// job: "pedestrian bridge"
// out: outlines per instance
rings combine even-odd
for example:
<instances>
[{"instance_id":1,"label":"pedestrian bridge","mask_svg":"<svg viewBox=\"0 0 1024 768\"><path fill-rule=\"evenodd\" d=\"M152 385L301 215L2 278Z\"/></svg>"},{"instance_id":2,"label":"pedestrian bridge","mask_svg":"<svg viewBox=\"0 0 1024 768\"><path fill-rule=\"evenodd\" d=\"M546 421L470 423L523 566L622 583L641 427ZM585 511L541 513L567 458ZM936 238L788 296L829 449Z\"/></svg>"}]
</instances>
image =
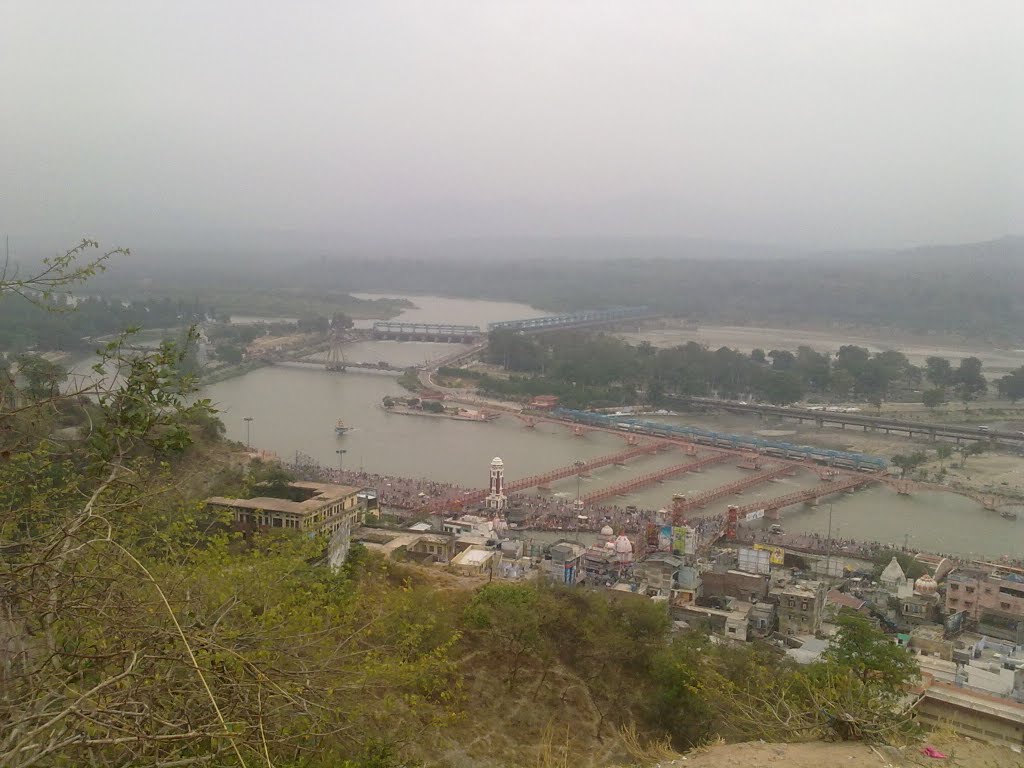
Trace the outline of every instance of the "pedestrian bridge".
<instances>
[{"instance_id":1,"label":"pedestrian bridge","mask_svg":"<svg viewBox=\"0 0 1024 768\"><path fill-rule=\"evenodd\" d=\"M374 338L401 341L422 341L452 343L473 343L483 336L483 332L479 326L436 323L395 322L385 321L376 321L373 326L372 333Z\"/></svg>"},{"instance_id":2,"label":"pedestrian bridge","mask_svg":"<svg viewBox=\"0 0 1024 768\"><path fill-rule=\"evenodd\" d=\"M488 331L513 331L524 332L550 330L552 329L582 327L611 323L618 321L646 319L655 316L648 307L618 307L602 310L591 310L519 320L497 322L489 324Z\"/></svg>"},{"instance_id":3,"label":"pedestrian bridge","mask_svg":"<svg viewBox=\"0 0 1024 768\"><path fill-rule=\"evenodd\" d=\"M651 318L656 316L648 307L617 307L603 310L590 310L518 320L490 323L485 330L478 326L441 323L425 323L394 321L376 321L372 328L372 336L376 339L470 344L482 340L488 332L503 331L522 333L533 333L551 330L590 327L624 321Z\"/></svg>"}]
</instances>

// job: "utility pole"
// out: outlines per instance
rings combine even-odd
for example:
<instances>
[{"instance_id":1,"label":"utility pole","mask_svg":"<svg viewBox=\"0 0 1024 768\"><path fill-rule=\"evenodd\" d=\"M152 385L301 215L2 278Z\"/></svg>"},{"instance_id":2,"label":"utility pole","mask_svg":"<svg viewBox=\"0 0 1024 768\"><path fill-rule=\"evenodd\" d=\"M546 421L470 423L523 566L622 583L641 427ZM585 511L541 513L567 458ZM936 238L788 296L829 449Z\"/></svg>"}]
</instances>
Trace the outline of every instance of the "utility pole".
<instances>
[{"instance_id":1,"label":"utility pole","mask_svg":"<svg viewBox=\"0 0 1024 768\"><path fill-rule=\"evenodd\" d=\"M343 482L342 481L343 465L343 457L347 450L345 449L337 449L336 452L339 456L339 483Z\"/></svg>"},{"instance_id":2,"label":"utility pole","mask_svg":"<svg viewBox=\"0 0 1024 768\"><path fill-rule=\"evenodd\" d=\"M833 508L831 503L829 509L828 533L827 542L826 567L826 576L827 578L830 574L832 539L832 516Z\"/></svg>"},{"instance_id":3,"label":"utility pole","mask_svg":"<svg viewBox=\"0 0 1024 768\"><path fill-rule=\"evenodd\" d=\"M243 418L246 424L246 441L247 449L251 450L251 424L254 418L250 416Z\"/></svg>"}]
</instances>

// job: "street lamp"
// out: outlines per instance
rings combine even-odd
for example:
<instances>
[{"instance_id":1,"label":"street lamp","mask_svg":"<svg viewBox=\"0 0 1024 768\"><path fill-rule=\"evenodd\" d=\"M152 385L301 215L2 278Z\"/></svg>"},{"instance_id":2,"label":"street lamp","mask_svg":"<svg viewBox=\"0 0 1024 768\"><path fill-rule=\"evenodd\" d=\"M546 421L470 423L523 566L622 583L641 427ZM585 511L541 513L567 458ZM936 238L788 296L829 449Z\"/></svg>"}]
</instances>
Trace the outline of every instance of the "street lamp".
<instances>
[{"instance_id":1,"label":"street lamp","mask_svg":"<svg viewBox=\"0 0 1024 768\"><path fill-rule=\"evenodd\" d=\"M251 424L254 419L253 417L243 417L246 424L246 439L247 449L251 449Z\"/></svg>"},{"instance_id":2,"label":"street lamp","mask_svg":"<svg viewBox=\"0 0 1024 768\"><path fill-rule=\"evenodd\" d=\"M347 450L345 449L336 449L335 453L336 452L339 456L339 484L342 480L343 464L343 457Z\"/></svg>"}]
</instances>

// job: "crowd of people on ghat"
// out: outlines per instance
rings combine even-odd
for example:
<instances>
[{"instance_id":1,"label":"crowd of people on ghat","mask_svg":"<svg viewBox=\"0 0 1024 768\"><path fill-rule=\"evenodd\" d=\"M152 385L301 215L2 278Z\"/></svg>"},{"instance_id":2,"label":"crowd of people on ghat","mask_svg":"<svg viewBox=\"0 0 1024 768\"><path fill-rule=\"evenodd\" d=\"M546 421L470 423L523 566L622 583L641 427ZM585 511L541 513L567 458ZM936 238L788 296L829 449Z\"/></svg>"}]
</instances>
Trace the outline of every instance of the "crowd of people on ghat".
<instances>
[{"instance_id":1,"label":"crowd of people on ghat","mask_svg":"<svg viewBox=\"0 0 1024 768\"><path fill-rule=\"evenodd\" d=\"M566 530L596 532L609 525L617 532L641 534L649 524L670 524L671 512L616 505L589 506L583 513L577 509L572 498L563 496L520 493L509 497L509 508L519 518L518 527L539 530ZM411 478L359 471L324 467L308 457L301 457L289 467L299 475L311 479L375 489L381 506L404 518L414 519L422 509L439 500L451 502L454 510L464 496L473 491L453 484L422 478ZM935 554L957 560L957 556L924 552L906 547L874 541L865 542L847 538L829 538L817 533L779 533L740 527L738 541L746 543L760 543L819 553L831 552L871 560L894 547L912 553ZM726 528L725 514L688 518L684 523L694 529L700 542L715 540ZM1003 558L1001 563L1024 568L1024 559Z\"/></svg>"}]
</instances>

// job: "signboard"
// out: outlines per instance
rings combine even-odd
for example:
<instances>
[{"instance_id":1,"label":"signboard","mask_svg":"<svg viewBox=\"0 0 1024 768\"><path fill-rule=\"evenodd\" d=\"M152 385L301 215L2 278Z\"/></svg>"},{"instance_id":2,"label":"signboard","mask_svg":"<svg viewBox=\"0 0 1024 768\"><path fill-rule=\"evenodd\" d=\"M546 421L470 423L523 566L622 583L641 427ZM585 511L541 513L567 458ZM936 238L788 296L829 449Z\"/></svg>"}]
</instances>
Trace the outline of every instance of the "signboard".
<instances>
[{"instance_id":1,"label":"signboard","mask_svg":"<svg viewBox=\"0 0 1024 768\"><path fill-rule=\"evenodd\" d=\"M748 512L744 517L744 521L751 521L760 519L764 518L765 514L765 510L763 509Z\"/></svg>"},{"instance_id":2,"label":"signboard","mask_svg":"<svg viewBox=\"0 0 1024 768\"><path fill-rule=\"evenodd\" d=\"M738 551L738 570L750 573L766 575L770 573L770 559L771 553L767 550L763 549L741 548Z\"/></svg>"},{"instance_id":3,"label":"signboard","mask_svg":"<svg viewBox=\"0 0 1024 768\"><path fill-rule=\"evenodd\" d=\"M687 536L687 528L682 526L672 528L672 550L682 554L686 554Z\"/></svg>"},{"instance_id":4,"label":"signboard","mask_svg":"<svg viewBox=\"0 0 1024 768\"><path fill-rule=\"evenodd\" d=\"M660 530L658 542L658 550L664 552L670 552L673 548L673 531L672 526L662 526Z\"/></svg>"},{"instance_id":5,"label":"signboard","mask_svg":"<svg viewBox=\"0 0 1024 768\"><path fill-rule=\"evenodd\" d=\"M784 565L784 558L785 554L783 548L761 544L755 544L754 548L758 550L765 550L770 552L770 563L773 565Z\"/></svg>"},{"instance_id":6,"label":"signboard","mask_svg":"<svg viewBox=\"0 0 1024 768\"><path fill-rule=\"evenodd\" d=\"M843 576L844 572L844 564L839 559L832 559L830 560L819 560L814 562L812 566L813 572L818 575L822 575L833 578L839 578Z\"/></svg>"},{"instance_id":7,"label":"signboard","mask_svg":"<svg viewBox=\"0 0 1024 768\"><path fill-rule=\"evenodd\" d=\"M575 585L575 566L566 566L564 569L564 583L568 585Z\"/></svg>"}]
</instances>

